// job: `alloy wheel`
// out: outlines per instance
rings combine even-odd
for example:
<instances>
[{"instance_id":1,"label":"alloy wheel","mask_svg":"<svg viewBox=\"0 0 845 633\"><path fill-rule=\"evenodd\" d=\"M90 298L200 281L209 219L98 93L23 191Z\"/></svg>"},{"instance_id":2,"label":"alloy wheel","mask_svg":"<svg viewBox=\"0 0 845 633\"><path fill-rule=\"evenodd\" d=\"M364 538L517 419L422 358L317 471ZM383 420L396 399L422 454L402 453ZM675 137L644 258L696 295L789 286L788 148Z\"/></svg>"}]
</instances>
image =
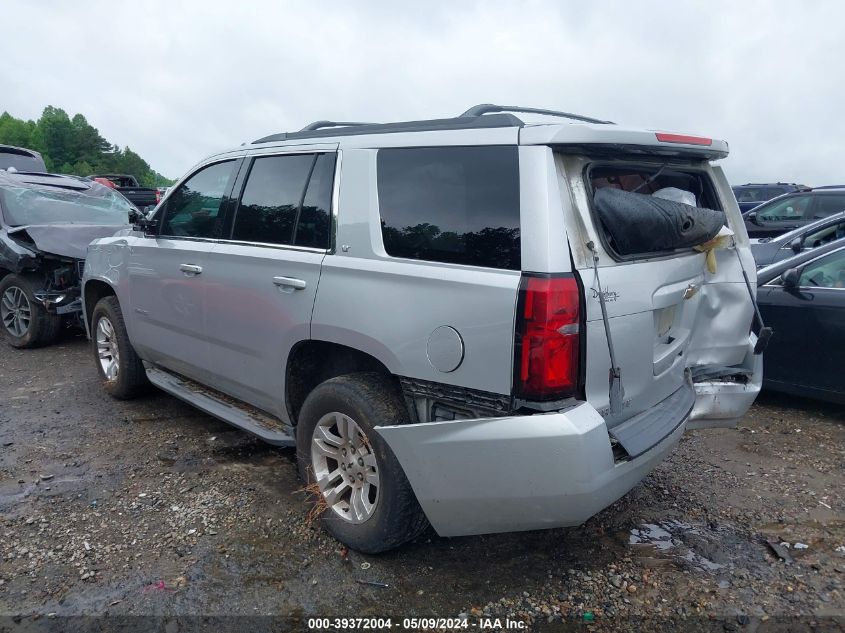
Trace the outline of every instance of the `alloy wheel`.
<instances>
[{"instance_id":1,"label":"alloy wheel","mask_svg":"<svg viewBox=\"0 0 845 633\"><path fill-rule=\"evenodd\" d=\"M32 316L32 307L28 298L23 290L16 286L9 286L0 299L0 317L7 331L12 335L18 338L25 336L30 327Z\"/></svg>"},{"instance_id":2,"label":"alloy wheel","mask_svg":"<svg viewBox=\"0 0 845 633\"><path fill-rule=\"evenodd\" d=\"M376 457L368 438L361 428L350 416L337 412L331 412L320 418L314 430L311 443L311 461L316 481L328 507L338 516L354 524L363 523L371 517L376 509L379 498L380 482Z\"/></svg>"},{"instance_id":3,"label":"alloy wheel","mask_svg":"<svg viewBox=\"0 0 845 633\"><path fill-rule=\"evenodd\" d=\"M107 317L103 316L98 320L96 330L96 342L100 366L107 380L114 381L118 379L119 363L119 350L116 335L113 325Z\"/></svg>"}]
</instances>

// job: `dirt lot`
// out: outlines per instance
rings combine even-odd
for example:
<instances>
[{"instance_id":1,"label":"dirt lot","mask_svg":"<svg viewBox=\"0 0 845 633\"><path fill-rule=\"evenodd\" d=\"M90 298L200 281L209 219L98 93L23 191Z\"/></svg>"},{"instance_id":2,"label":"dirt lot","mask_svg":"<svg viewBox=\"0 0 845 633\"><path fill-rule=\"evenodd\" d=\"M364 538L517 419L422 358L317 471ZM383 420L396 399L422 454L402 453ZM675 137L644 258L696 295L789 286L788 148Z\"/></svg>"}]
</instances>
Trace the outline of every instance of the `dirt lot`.
<instances>
[{"instance_id":1,"label":"dirt lot","mask_svg":"<svg viewBox=\"0 0 845 633\"><path fill-rule=\"evenodd\" d=\"M69 615L160 616L286 616L287 628L304 628L307 616L455 616L512 618L539 628L593 621L592 629L630 629L632 620L650 630L707 624L718 630L774 630L818 624L820 631L845 628L845 413L837 407L764 395L736 430L689 431L673 457L624 498L580 528L443 540L431 533L399 551L380 556L344 555L339 545L307 520L309 506L297 480L293 451L271 448L159 392L129 403L111 400L100 389L86 341L69 332L58 346L27 352L0 346L0 615L0 630L37 630L52 623L61 631L73 628ZM771 540L790 562L779 559L764 541Z\"/></svg>"}]
</instances>

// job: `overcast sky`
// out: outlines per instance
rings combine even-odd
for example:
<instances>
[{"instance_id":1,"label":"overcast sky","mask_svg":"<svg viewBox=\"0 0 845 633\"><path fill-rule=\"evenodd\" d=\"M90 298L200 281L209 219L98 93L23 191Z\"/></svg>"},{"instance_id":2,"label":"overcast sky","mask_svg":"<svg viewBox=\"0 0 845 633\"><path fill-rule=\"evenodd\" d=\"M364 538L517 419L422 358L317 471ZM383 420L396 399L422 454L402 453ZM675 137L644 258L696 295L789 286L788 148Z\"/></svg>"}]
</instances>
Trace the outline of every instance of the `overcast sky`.
<instances>
[{"instance_id":1,"label":"overcast sky","mask_svg":"<svg viewBox=\"0 0 845 633\"><path fill-rule=\"evenodd\" d=\"M274 132L297 129L315 119L392 121L456 115L475 103L493 102L560 109L648 128L701 133L728 140L732 152L724 164L731 182L790 180L812 185L845 183L845 83L841 76L845 52L845 2L628 1L436 2L282 2L154 1L144 2L3 0L0 77L0 108L18 117L36 119L46 104L81 113L111 142L134 149L164 175L177 178L203 156Z\"/></svg>"}]
</instances>

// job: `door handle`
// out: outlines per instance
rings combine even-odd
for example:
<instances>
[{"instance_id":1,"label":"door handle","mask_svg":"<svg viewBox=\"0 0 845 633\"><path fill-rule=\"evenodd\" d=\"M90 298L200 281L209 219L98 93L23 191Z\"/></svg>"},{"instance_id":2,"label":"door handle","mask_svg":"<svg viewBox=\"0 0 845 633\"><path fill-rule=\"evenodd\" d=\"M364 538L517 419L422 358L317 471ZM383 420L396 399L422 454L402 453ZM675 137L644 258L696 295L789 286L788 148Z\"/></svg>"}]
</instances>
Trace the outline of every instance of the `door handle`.
<instances>
[{"instance_id":1,"label":"door handle","mask_svg":"<svg viewBox=\"0 0 845 633\"><path fill-rule=\"evenodd\" d=\"M307 284L305 280L294 278L279 276L273 277L273 282L276 286L281 287L286 287L294 289L305 289Z\"/></svg>"},{"instance_id":2,"label":"door handle","mask_svg":"<svg viewBox=\"0 0 845 633\"><path fill-rule=\"evenodd\" d=\"M197 275L202 273L202 267L197 265L185 264L180 264L179 269L187 275Z\"/></svg>"}]
</instances>

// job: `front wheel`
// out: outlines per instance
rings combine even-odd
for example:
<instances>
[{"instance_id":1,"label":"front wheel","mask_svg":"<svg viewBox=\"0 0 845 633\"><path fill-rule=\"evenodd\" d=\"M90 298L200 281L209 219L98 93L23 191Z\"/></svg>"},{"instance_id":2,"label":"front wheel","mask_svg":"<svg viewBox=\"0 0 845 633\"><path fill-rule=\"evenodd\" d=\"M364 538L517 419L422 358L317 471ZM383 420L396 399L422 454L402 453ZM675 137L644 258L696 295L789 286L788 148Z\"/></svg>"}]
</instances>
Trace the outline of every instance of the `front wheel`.
<instances>
[{"instance_id":1,"label":"front wheel","mask_svg":"<svg viewBox=\"0 0 845 633\"><path fill-rule=\"evenodd\" d=\"M301 410L297 430L297 454L301 476L310 484L318 486L324 526L336 538L353 549L366 553L379 553L393 548L416 537L425 530L428 524L409 483L396 457L375 429L379 425L403 424L408 422L408 413L396 388L387 377L373 373L357 373L333 378L322 383L309 394Z\"/></svg>"},{"instance_id":2,"label":"front wheel","mask_svg":"<svg viewBox=\"0 0 845 633\"><path fill-rule=\"evenodd\" d=\"M27 277L9 273L0 282L0 321L6 339L11 346L18 348L29 348L42 346L53 342L59 336L61 325L61 317L48 312L34 296L35 289Z\"/></svg>"},{"instance_id":3,"label":"front wheel","mask_svg":"<svg viewBox=\"0 0 845 633\"><path fill-rule=\"evenodd\" d=\"M92 346L98 372L103 382L104 389L116 399L130 399L140 394L148 387L148 383L142 361L137 355L129 340L119 302L115 296L109 296L100 300L93 310L91 322Z\"/></svg>"}]
</instances>

